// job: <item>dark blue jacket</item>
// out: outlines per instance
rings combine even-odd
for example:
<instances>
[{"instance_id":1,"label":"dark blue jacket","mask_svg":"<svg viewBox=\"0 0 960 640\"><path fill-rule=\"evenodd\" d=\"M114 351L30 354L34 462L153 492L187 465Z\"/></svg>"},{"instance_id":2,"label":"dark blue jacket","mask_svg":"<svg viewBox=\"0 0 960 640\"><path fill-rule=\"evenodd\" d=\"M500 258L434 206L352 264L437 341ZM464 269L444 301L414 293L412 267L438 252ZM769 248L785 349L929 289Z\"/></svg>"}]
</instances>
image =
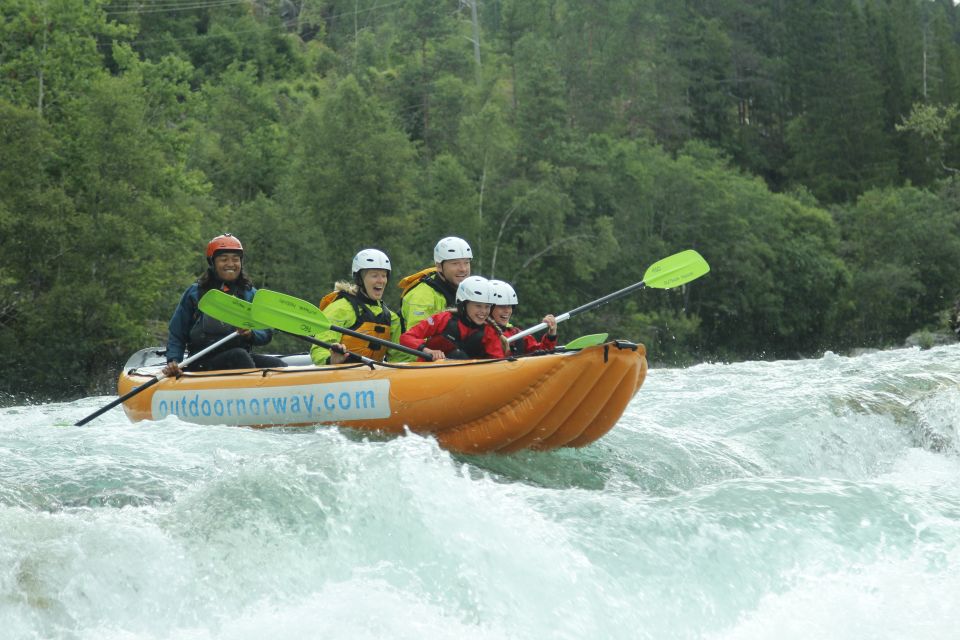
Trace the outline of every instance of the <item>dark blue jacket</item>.
<instances>
[{"instance_id":1,"label":"dark blue jacket","mask_svg":"<svg viewBox=\"0 0 960 640\"><path fill-rule=\"evenodd\" d=\"M169 323L166 359L178 362L182 361L189 342L191 329L198 323L202 321L202 314L198 308L199 300L199 285L195 281L184 293ZM273 330L253 330L251 339L246 342L246 346L255 346L267 344L272 338ZM256 290L253 286L242 291L240 297L248 302L252 300ZM244 344L240 342L231 344Z\"/></svg>"}]
</instances>

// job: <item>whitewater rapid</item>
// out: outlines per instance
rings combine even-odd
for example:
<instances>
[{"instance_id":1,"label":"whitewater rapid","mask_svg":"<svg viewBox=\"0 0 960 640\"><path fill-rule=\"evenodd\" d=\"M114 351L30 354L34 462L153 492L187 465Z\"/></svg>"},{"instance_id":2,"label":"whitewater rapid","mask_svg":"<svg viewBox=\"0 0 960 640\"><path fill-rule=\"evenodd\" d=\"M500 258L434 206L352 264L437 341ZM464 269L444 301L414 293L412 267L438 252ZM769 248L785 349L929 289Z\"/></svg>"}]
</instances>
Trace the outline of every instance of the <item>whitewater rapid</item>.
<instances>
[{"instance_id":1,"label":"whitewater rapid","mask_svg":"<svg viewBox=\"0 0 960 640\"><path fill-rule=\"evenodd\" d=\"M130 424L119 408L80 428L70 426L113 398L0 408L0 635L5 638L149 639L360 638L670 638L747 639L956 638L960 617L960 345L792 361L705 364L683 369L653 369L616 428L586 449L470 457L450 455L422 436L378 437L326 427L260 430L187 424L172 416L157 422Z\"/></svg>"}]
</instances>

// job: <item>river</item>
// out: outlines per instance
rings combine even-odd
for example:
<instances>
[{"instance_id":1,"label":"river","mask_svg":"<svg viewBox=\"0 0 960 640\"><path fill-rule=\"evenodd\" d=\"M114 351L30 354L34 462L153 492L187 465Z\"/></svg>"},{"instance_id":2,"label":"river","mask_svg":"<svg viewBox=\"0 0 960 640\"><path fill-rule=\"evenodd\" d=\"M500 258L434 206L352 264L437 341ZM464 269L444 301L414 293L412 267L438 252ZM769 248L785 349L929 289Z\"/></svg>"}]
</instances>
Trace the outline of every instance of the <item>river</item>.
<instances>
[{"instance_id":1,"label":"river","mask_svg":"<svg viewBox=\"0 0 960 640\"><path fill-rule=\"evenodd\" d=\"M587 449L472 457L451 455L421 436L376 437L329 427L267 430L184 424L175 417L132 425L118 408L79 428L70 425L113 398L0 408L0 636L7 639L193 639L652 638L759 639L956 638L960 617L960 345L792 361L704 364L684 369L653 369L615 429Z\"/></svg>"}]
</instances>

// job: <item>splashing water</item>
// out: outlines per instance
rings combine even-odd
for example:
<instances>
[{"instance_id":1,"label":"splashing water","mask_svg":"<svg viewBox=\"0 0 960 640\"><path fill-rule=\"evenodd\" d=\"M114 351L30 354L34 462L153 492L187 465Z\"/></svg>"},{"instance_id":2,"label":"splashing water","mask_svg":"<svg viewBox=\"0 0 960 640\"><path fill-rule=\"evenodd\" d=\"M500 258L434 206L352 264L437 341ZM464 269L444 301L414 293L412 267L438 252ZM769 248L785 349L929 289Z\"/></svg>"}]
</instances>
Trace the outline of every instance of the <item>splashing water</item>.
<instances>
[{"instance_id":1,"label":"splashing water","mask_svg":"<svg viewBox=\"0 0 960 640\"><path fill-rule=\"evenodd\" d=\"M960 345L924 351L900 350L849 358L830 354L820 359L653 370L617 427L587 449L470 457L450 455L422 437L381 438L330 428L257 430L189 425L174 419L130 425L119 408L80 429L69 425L112 399L98 396L76 402L0 409L0 620L4 638L152 639L367 638L789 638L954 638L960 616Z\"/></svg>"}]
</instances>

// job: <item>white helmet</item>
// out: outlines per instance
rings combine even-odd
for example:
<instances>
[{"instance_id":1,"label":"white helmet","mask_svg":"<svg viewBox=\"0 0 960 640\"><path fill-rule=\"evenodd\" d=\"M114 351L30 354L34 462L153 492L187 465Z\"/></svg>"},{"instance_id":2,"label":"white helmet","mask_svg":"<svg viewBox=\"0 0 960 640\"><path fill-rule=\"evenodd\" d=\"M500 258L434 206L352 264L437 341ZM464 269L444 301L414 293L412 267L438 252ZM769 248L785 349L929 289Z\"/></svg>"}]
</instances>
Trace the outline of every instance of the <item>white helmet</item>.
<instances>
[{"instance_id":1,"label":"white helmet","mask_svg":"<svg viewBox=\"0 0 960 640\"><path fill-rule=\"evenodd\" d=\"M362 269L384 269L391 272L391 267L390 260L384 252L376 249L363 249L353 258L352 267L352 273L355 277Z\"/></svg>"},{"instance_id":2,"label":"white helmet","mask_svg":"<svg viewBox=\"0 0 960 640\"><path fill-rule=\"evenodd\" d=\"M465 259L473 259L472 250L466 241L457 237L445 237L440 240L435 247L434 252L434 259L435 263L440 263L446 260Z\"/></svg>"},{"instance_id":3,"label":"white helmet","mask_svg":"<svg viewBox=\"0 0 960 640\"><path fill-rule=\"evenodd\" d=\"M516 293L512 286L508 283L500 280L490 280L489 282L495 302L493 304L500 306L518 305L518 298Z\"/></svg>"},{"instance_id":4,"label":"white helmet","mask_svg":"<svg viewBox=\"0 0 960 640\"><path fill-rule=\"evenodd\" d=\"M480 276L471 276L464 279L460 284L456 293L456 301L458 304L463 302L470 301L487 304L493 304L493 295L489 280Z\"/></svg>"}]
</instances>

